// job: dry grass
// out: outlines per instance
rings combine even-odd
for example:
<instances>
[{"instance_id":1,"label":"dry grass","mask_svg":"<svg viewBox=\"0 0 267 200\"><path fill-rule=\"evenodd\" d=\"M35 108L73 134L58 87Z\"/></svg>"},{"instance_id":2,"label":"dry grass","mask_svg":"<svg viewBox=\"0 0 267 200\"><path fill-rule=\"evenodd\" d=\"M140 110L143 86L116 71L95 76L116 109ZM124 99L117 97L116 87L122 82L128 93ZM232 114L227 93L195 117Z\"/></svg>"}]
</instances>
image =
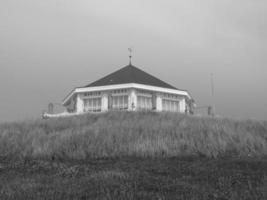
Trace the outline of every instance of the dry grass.
<instances>
[{"instance_id":1,"label":"dry grass","mask_svg":"<svg viewBox=\"0 0 267 200\"><path fill-rule=\"evenodd\" d=\"M226 119L218 119L193 117L180 114L169 113L121 112L110 112L97 115L86 115L67 118L50 119L46 120L27 121L18 123L8 123L0 125L0 157L9 158L38 158L61 159L81 159L132 156L143 157L166 157L192 155L199 155L209 157L219 157L230 156L241 157L256 156L263 157L267 155L267 121L250 121L252 120L241 121Z\"/></svg>"},{"instance_id":2,"label":"dry grass","mask_svg":"<svg viewBox=\"0 0 267 200\"><path fill-rule=\"evenodd\" d=\"M1 167L0 172L0 199L7 200L45 200L49 199L80 200L86 199L125 200L143 199L150 200L172 200L176 199L183 200L259 200L267 200L267 174L266 176L267 163L266 159L257 158L233 159L214 159L195 157L156 158L127 157L118 159L111 158L107 159L73 160L58 161L38 160L30 159L26 161L20 160L18 161L0 160Z\"/></svg>"}]
</instances>

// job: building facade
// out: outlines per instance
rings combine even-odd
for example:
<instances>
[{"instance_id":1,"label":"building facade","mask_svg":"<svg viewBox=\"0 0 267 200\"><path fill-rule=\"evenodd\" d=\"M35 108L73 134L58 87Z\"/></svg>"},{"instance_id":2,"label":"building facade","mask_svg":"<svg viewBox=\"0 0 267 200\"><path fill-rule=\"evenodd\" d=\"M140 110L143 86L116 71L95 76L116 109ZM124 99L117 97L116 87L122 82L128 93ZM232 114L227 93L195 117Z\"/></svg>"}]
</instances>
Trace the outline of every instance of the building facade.
<instances>
[{"instance_id":1,"label":"building facade","mask_svg":"<svg viewBox=\"0 0 267 200\"><path fill-rule=\"evenodd\" d=\"M158 111L179 112L184 113L189 111L188 102L193 99L186 90L180 90L130 64L129 65L90 84L83 87L75 88L63 101L63 105L66 109L67 113L73 114L92 113L104 112L112 110L123 111L123 110L130 111Z\"/></svg>"}]
</instances>

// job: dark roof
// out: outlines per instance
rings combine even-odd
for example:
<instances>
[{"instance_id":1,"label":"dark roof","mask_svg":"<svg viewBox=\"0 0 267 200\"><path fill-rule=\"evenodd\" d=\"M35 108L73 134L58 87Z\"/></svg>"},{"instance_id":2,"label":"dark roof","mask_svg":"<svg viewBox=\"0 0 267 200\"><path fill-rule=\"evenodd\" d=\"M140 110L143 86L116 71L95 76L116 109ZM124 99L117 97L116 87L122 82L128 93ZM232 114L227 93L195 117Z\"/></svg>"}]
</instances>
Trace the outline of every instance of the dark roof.
<instances>
[{"instance_id":1,"label":"dark roof","mask_svg":"<svg viewBox=\"0 0 267 200\"><path fill-rule=\"evenodd\" d=\"M90 84L85 86L86 87L102 86L118 84L135 83L143 84L153 86L164 87L162 88L178 89L171 85L149 74L130 64L130 65L124 67Z\"/></svg>"}]
</instances>

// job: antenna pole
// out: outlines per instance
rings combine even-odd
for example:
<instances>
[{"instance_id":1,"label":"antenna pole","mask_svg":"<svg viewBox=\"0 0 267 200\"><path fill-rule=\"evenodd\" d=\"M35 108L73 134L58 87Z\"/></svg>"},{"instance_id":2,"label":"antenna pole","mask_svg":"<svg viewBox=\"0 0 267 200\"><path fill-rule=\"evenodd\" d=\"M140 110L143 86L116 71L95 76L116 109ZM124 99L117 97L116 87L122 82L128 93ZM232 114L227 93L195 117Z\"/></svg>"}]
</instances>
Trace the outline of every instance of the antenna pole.
<instances>
[{"instance_id":1,"label":"antenna pole","mask_svg":"<svg viewBox=\"0 0 267 200\"><path fill-rule=\"evenodd\" d=\"M211 73L211 89L212 99L213 107L213 111L212 114L214 118L215 115L215 107L214 92L214 84L213 77L213 73Z\"/></svg>"},{"instance_id":2,"label":"antenna pole","mask_svg":"<svg viewBox=\"0 0 267 200\"><path fill-rule=\"evenodd\" d=\"M132 55L132 50L133 52L132 48L128 48L129 54L129 65L131 65Z\"/></svg>"}]
</instances>

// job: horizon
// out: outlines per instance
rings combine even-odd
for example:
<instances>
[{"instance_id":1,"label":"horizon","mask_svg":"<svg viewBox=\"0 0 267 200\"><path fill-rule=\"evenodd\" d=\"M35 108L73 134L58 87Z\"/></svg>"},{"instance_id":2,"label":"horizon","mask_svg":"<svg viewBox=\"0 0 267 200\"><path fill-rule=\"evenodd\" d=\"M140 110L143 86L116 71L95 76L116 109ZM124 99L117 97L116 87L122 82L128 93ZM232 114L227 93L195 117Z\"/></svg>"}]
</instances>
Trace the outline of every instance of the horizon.
<instances>
[{"instance_id":1,"label":"horizon","mask_svg":"<svg viewBox=\"0 0 267 200\"><path fill-rule=\"evenodd\" d=\"M129 55L128 48L133 46L132 64L142 70L175 87L187 90L195 100L198 106L212 105L211 73L214 80L214 100L216 107L216 114L225 117L237 119L244 119L267 120L267 83L266 79L267 71L266 65L267 61L267 2L261 1L238 0L234 2L227 0L217 2L206 0L200 2L195 0L167 1L162 2L149 0L144 2L139 0L134 2L119 0L111 1L97 0L87 1L83 0L75 1L48 0L46 1L26 0L22 2L10 0L0 2L0 22L1 26L0 37L0 88L1 92L0 109L0 122L6 122L30 119L40 118L43 110L47 110L48 103L61 103L64 98L73 88L85 85L97 80L129 64Z\"/></svg>"}]
</instances>

